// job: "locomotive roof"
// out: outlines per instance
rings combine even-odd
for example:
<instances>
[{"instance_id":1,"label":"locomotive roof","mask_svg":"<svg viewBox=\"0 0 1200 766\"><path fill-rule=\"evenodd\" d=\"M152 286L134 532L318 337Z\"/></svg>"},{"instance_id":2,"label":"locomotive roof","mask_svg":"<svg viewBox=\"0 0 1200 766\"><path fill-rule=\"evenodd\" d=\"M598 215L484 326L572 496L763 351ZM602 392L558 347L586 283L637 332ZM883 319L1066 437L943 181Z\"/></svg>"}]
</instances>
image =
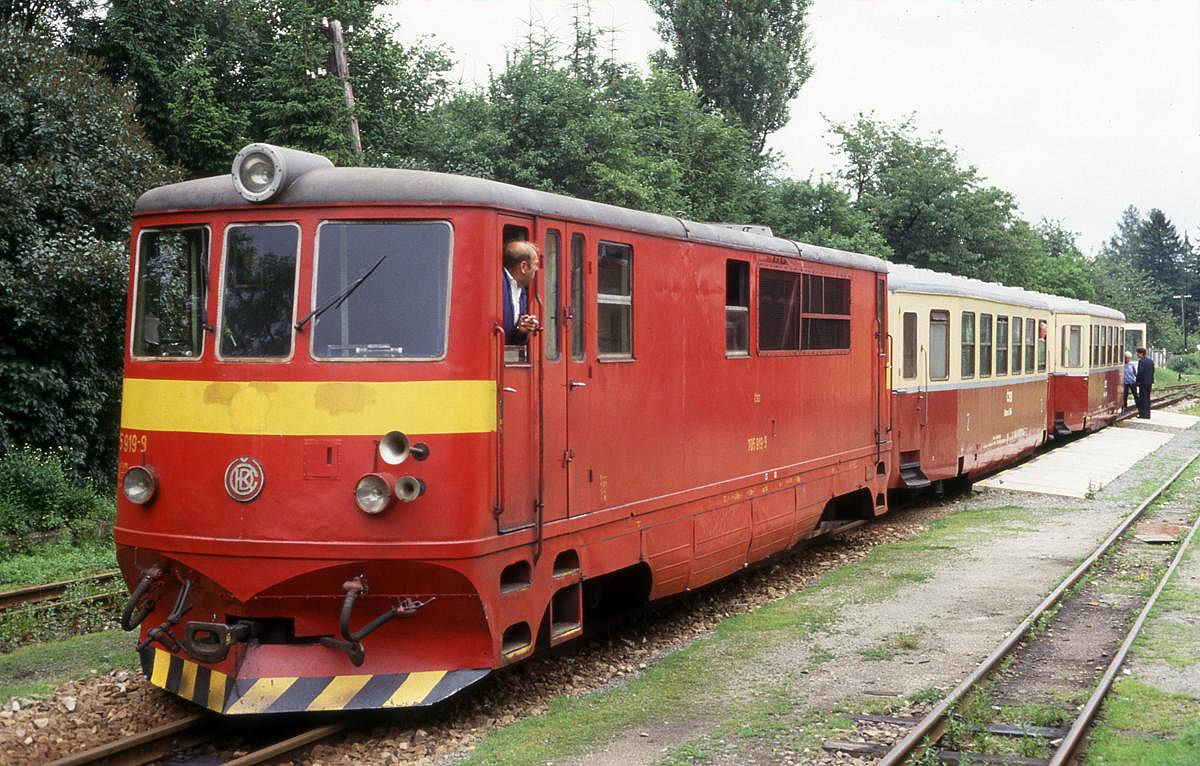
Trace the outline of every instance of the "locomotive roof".
<instances>
[{"instance_id":1,"label":"locomotive roof","mask_svg":"<svg viewBox=\"0 0 1200 766\"><path fill-rule=\"evenodd\" d=\"M889 263L888 272L889 290L894 291L951 295L990 300L997 302L1046 310L1062 313L1075 313L1124 321L1124 314L1111 308L1075 299L1032 291L991 282L919 268L905 264Z\"/></svg>"},{"instance_id":2,"label":"locomotive roof","mask_svg":"<svg viewBox=\"0 0 1200 766\"><path fill-rule=\"evenodd\" d=\"M698 222L559 195L479 178L415 170L353 167L313 169L299 176L270 203L269 207L297 205L398 203L403 204L441 203L486 206L563 219L580 221L652 235L664 236L781 255L850 268L884 272L888 263L875 257L798 242L723 225ZM138 199L134 212L140 214L218 208L250 208L255 206L236 191L229 174L173 184L149 190Z\"/></svg>"}]
</instances>

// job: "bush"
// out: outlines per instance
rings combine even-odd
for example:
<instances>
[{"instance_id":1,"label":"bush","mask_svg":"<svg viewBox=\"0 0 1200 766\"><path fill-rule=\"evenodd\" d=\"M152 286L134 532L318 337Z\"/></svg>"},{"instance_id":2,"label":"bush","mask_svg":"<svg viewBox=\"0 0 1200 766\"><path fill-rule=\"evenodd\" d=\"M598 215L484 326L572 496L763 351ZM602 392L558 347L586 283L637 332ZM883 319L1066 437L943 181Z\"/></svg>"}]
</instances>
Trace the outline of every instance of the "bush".
<instances>
[{"instance_id":1,"label":"bush","mask_svg":"<svg viewBox=\"0 0 1200 766\"><path fill-rule=\"evenodd\" d=\"M90 483L77 483L71 479L59 454L27 447L9 451L0 458L0 535L19 538L30 534L68 528L78 537L95 539L106 522L112 519L115 513L113 501L103 495Z\"/></svg>"},{"instance_id":2,"label":"bush","mask_svg":"<svg viewBox=\"0 0 1200 766\"><path fill-rule=\"evenodd\" d=\"M1200 354L1193 353L1193 354L1174 355L1168 362L1168 368L1181 374L1193 374L1200 373Z\"/></svg>"}]
</instances>

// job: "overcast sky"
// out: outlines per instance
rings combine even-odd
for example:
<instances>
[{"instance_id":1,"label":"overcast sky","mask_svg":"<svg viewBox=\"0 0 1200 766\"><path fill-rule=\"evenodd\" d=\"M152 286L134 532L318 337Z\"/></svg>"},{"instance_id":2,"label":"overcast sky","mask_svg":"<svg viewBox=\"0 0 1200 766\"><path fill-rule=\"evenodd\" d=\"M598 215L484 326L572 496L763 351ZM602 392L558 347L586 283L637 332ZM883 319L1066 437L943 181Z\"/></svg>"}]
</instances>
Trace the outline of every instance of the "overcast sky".
<instances>
[{"instance_id":1,"label":"overcast sky","mask_svg":"<svg viewBox=\"0 0 1200 766\"><path fill-rule=\"evenodd\" d=\"M791 122L767 141L784 159L791 176L816 178L834 171L826 120L847 121L861 111L889 121L914 114L922 132L937 131L992 183L1014 193L1026 219L1057 218L1078 234L1084 252L1094 252L1112 233L1124 207L1161 208L1182 232L1200 241L1200 2L1195 0L816 0L808 15L814 73L791 106ZM506 51L518 45L530 22L568 35L573 0L399 0L389 10L400 24L404 42L424 35L449 46L457 63L453 75L466 86L486 83L489 69L503 69ZM592 16L598 27L617 29L616 58L643 67L648 53L662 45L654 30L655 18L642 0L591 0Z\"/></svg>"}]
</instances>

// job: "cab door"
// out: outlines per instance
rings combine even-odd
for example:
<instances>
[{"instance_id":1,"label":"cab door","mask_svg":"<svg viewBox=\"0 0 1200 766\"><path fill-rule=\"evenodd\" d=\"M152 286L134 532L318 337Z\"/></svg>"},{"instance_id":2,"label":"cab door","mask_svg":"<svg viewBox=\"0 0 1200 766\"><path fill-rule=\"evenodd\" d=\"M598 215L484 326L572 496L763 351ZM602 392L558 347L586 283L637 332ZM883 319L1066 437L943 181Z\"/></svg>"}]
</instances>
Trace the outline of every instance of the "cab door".
<instances>
[{"instance_id":1,"label":"cab door","mask_svg":"<svg viewBox=\"0 0 1200 766\"><path fill-rule=\"evenodd\" d=\"M566 470L568 516L576 516L592 511L594 477L591 465L591 438L592 370L589 338L594 319L590 314L592 302L589 297L593 288L590 283L591 266L588 257L589 240L582 231L572 231L566 260L567 294L566 329L564 333L565 406L567 445L562 459Z\"/></svg>"},{"instance_id":2,"label":"cab door","mask_svg":"<svg viewBox=\"0 0 1200 766\"><path fill-rule=\"evenodd\" d=\"M504 245L513 238L538 243L534 218L502 214L498 220L495 254L497 260L496 275L497 306L493 338L498 356L497 373L497 444L496 465L499 496L495 511L499 532L504 533L533 527L537 521L540 499L538 492L538 458L541 446L541 403L537 383L542 357L538 334L532 334L526 344L509 346L505 344L503 318L505 294L502 255ZM537 278L528 291L528 311L542 317L539 305L543 302Z\"/></svg>"}]
</instances>

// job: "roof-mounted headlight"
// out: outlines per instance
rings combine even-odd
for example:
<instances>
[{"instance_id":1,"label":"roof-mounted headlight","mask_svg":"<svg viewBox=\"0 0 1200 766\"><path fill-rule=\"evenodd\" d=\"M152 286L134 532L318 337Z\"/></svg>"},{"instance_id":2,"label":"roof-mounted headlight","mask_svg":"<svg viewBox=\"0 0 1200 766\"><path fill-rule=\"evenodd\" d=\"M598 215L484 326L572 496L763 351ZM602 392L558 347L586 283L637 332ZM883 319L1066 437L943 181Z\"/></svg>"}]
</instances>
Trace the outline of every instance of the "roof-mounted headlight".
<instances>
[{"instance_id":1,"label":"roof-mounted headlight","mask_svg":"<svg viewBox=\"0 0 1200 766\"><path fill-rule=\"evenodd\" d=\"M275 146L263 143L254 143L246 146L235 156L232 167L232 177L235 188L242 197L251 202L264 202L273 198L297 178L310 170L333 166L331 161L320 155Z\"/></svg>"}]
</instances>

